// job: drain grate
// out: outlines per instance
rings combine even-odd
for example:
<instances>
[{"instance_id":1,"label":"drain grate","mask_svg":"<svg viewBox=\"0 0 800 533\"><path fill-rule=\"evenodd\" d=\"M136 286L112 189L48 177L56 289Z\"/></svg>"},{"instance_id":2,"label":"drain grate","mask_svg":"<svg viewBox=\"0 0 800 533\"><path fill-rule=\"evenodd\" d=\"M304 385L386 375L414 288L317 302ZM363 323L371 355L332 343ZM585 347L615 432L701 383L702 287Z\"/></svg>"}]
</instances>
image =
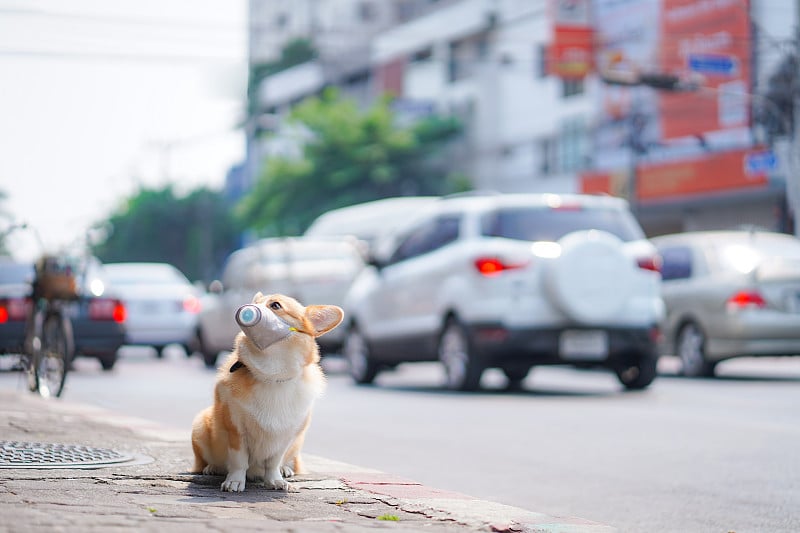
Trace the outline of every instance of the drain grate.
<instances>
[{"instance_id":1,"label":"drain grate","mask_svg":"<svg viewBox=\"0 0 800 533\"><path fill-rule=\"evenodd\" d=\"M135 456L108 449L66 444L16 441L0 441L0 468L96 468L134 461Z\"/></svg>"}]
</instances>

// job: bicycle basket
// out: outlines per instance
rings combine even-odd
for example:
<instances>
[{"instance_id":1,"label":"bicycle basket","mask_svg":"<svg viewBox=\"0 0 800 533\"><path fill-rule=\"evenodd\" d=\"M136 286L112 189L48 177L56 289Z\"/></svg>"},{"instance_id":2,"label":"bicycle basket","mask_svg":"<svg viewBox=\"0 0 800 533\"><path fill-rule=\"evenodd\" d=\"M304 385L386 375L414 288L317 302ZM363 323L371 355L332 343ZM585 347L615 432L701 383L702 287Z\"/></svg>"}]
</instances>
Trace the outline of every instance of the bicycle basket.
<instances>
[{"instance_id":1,"label":"bicycle basket","mask_svg":"<svg viewBox=\"0 0 800 533\"><path fill-rule=\"evenodd\" d=\"M44 256L36 263L36 281L40 296L46 299L56 299L71 300L78 299L76 279L73 266L65 259L54 256Z\"/></svg>"}]
</instances>

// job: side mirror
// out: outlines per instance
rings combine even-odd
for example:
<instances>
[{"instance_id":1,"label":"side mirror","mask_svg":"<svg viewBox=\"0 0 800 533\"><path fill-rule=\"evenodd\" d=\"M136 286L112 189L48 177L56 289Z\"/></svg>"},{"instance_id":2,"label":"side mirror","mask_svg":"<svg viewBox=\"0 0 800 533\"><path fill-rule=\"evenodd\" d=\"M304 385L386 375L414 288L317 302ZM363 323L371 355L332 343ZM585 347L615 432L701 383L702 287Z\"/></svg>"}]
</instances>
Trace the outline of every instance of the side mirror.
<instances>
[{"instance_id":1,"label":"side mirror","mask_svg":"<svg viewBox=\"0 0 800 533\"><path fill-rule=\"evenodd\" d=\"M208 288L208 292L212 294L216 294L218 295L222 293L224 289L222 282L219 280L214 280L209 284Z\"/></svg>"}]
</instances>

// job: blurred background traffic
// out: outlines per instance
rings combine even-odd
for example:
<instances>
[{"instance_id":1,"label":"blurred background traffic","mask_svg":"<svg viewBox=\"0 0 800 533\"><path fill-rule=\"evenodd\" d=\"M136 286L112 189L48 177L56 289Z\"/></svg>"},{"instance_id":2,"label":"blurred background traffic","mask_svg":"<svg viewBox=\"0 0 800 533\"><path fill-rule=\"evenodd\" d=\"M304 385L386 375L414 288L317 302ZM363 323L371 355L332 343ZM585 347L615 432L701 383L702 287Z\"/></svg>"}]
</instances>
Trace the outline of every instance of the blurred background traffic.
<instances>
[{"instance_id":1,"label":"blurred background traffic","mask_svg":"<svg viewBox=\"0 0 800 533\"><path fill-rule=\"evenodd\" d=\"M75 338L75 367L84 398L115 404L130 386L131 404L144 402L140 389L119 368L155 386L149 374L138 374L131 348L145 348L146 365L174 366L206 380L237 332L232 313L257 291L287 293L305 302L343 305L346 322L319 340L335 390L366 418L365 397L386 408L390 393L422 393L428 404L451 401L430 389L507 391L518 416L495 430L504 431L530 416L527 391L559 410L555 420L573 420L553 441L574 446L555 478L582 456L585 472L606 459L611 466L596 482L601 493L617 472L658 467L619 441L658 451L675 446L701 456L764 460L757 470L785 483L787 428L798 418L776 406L793 404L799 374L794 356L800 354L800 160L800 5L774 0L465 0L123 1L0 1L0 65L5 73L0 108L0 349L10 360L21 348L33 263L41 253L57 253L75 260L80 298L70 304ZM721 452L741 427L723 414L738 410L740 393L756 391L762 402L743 414L748 435L774 431L774 449L755 441ZM650 430L665 446L645 440L606 397L648 388L647 396L628 394L638 424L657 418ZM663 516L683 516L668 530L701 530L707 523L687 521L672 484L659 485ZM644 517L584 499L592 518L623 522L630 531L653 525ZM410 445L441 439L420 434L435 422L411 420L390 439ZM562 502L583 479L566 480L558 502L544 490L531 495L563 512L586 514ZM730 422L721 435L704 434L692 443L674 436L704 431L691 420ZM598 404L598 428L568 408L585 396ZM731 498L706 502L720 525L743 484L730 482ZM618 491L634 502L649 491L632 472ZM757 508L797 508L786 490L767 504L749 492ZM617 436L592 451L579 446L608 430ZM778 510L766 530L799 527ZM460 433L464 425L438 432L477 444L482 437ZM473 493L484 490L464 478L443 483ZM115 388L80 380L96 368ZM536 454L518 449L517 462L536 461ZM177 405L165 421L185 423ZM478 395L458 404L487 408ZM610 369L595 379L575 370ZM335 448L337 429L320 428ZM387 387L386 396L352 382ZM776 416L776 425L759 426L762 416ZM342 440L337 451L350 454L352 442ZM500 499L525 506L511 491ZM435 461L411 476L439 470ZM676 375L716 380L674 380ZM512 469L485 465L479 471Z\"/></svg>"},{"instance_id":2,"label":"blurred background traffic","mask_svg":"<svg viewBox=\"0 0 800 533\"><path fill-rule=\"evenodd\" d=\"M190 286L171 308L185 315L181 333L165 339L139 332L145 318L156 324L144 290L112 279L104 293L120 298L127 309L125 343L153 345L159 354L169 340L211 361L235 329L216 335L201 311L230 313L232 302L215 311L219 299L242 299L255 290L282 290L300 297L344 301L346 285L369 258L365 251L434 197L466 191L607 194L625 199L645 237L701 230L744 229L794 234L798 175L795 101L800 93L798 77L797 5L759 1L710 4L702 1L554 2L551 10L538 3L463 1L309 1L286 4L267 1L187 6L180 19L168 11L150 20L146 4L109 7L88 1L62 5L43 1L2 7L4 49L0 61L22 74L14 79L2 127L10 161L0 168L2 251L21 263L54 251L81 257L86 264L133 262L171 264ZM163 79L151 97L145 128L139 120L105 125L88 120L98 111L81 99L106 89L103 101L120 108L142 105L135 83L124 93L102 83L64 108L82 107L87 120L69 120L70 135L59 126L36 141L25 133L36 121L70 119L46 113L54 98L28 108L39 89L35 76L45 68L91 71L109 80L121 66L115 58L131 63L126 71L144 83ZM228 128L215 132L239 137L238 155L198 131L207 126L177 116L186 110L168 82L185 69L218 77L216 99L206 83L182 88L187 101L209 103L194 116L228 101ZM87 141L103 136L103 143L115 144L110 131L126 127L146 137L131 167L123 156L114 172L84 172ZM378 200L408 196L405 208L384 203L383 218L361 219L353 212L337 222L330 211ZM360 258L344 248L297 240L307 234L357 239ZM259 274L235 269L247 254L265 256L274 264ZM64 145L73 146L82 164L66 157L56 171L39 166ZM309 262L316 273L306 272L294 255L334 259L342 263ZM31 40L24 27L48 33L54 45ZM192 169L191 163L216 160L216 175ZM336 290L313 293L321 277L336 280ZM775 299L791 301L792 280ZM767 302L768 306L790 311L790 304ZM107 353L100 358L109 369L114 364ZM643 19L653 27L634 32ZM154 139L170 128L174 137Z\"/></svg>"}]
</instances>

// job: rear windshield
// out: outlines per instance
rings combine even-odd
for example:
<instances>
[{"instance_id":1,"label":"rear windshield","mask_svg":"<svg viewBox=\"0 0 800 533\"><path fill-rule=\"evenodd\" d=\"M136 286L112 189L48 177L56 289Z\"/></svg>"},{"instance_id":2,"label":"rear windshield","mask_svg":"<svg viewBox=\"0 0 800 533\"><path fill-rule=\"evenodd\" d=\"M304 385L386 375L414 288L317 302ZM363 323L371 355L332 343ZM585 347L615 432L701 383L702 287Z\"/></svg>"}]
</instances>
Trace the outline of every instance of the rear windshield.
<instances>
[{"instance_id":1,"label":"rear windshield","mask_svg":"<svg viewBox=\"0 0 800 533\"><path fill-rule=\"evenodd\" d=\"M9 263L0 263L0 284L24 284L32 281L34 272L32 264L7 262Z\"/></svg>"},{"instance_id":2,"label":"rear windshield","mask_svg":"<svg viewBox=\"0 0 800 533\"><path fill-rule=\"evenodd\" d=\"M716 246L718 267L724 270L741 272L746 273L763 264L769 264L774 266L780 263L800 264L800 241L787 235L774 238L768 236L756 235L749 239L744 239L739 242L727 243Z\"/></svg>"},{"instance_id":3,"label":"rear windshield","mask_svg":"<svg viewBox=\"0 0 800 533\"><path fill-rule=\"evenodd\" d=\"M627 242L644 238L644 232L630 212L620 209L570 207L566 208L534 207L506 208L487 214L482 223L482 235L529 241L557 241L562 237L574 231L594 229L608 232Z\"/></svg>"},{"instance_id":4,"label":"rear windshield","mask_svg":"<svg viewBox=\"0 0 800 533\"><path fill-rule=\"evenodd\" d=\"M137 285L142 283L155 284L164 284L185 283L184 276L170 266L154 265L130 266L115 265L110 264L105 267L109 278L116 285Z\"/></svg>"}]
</instances>

